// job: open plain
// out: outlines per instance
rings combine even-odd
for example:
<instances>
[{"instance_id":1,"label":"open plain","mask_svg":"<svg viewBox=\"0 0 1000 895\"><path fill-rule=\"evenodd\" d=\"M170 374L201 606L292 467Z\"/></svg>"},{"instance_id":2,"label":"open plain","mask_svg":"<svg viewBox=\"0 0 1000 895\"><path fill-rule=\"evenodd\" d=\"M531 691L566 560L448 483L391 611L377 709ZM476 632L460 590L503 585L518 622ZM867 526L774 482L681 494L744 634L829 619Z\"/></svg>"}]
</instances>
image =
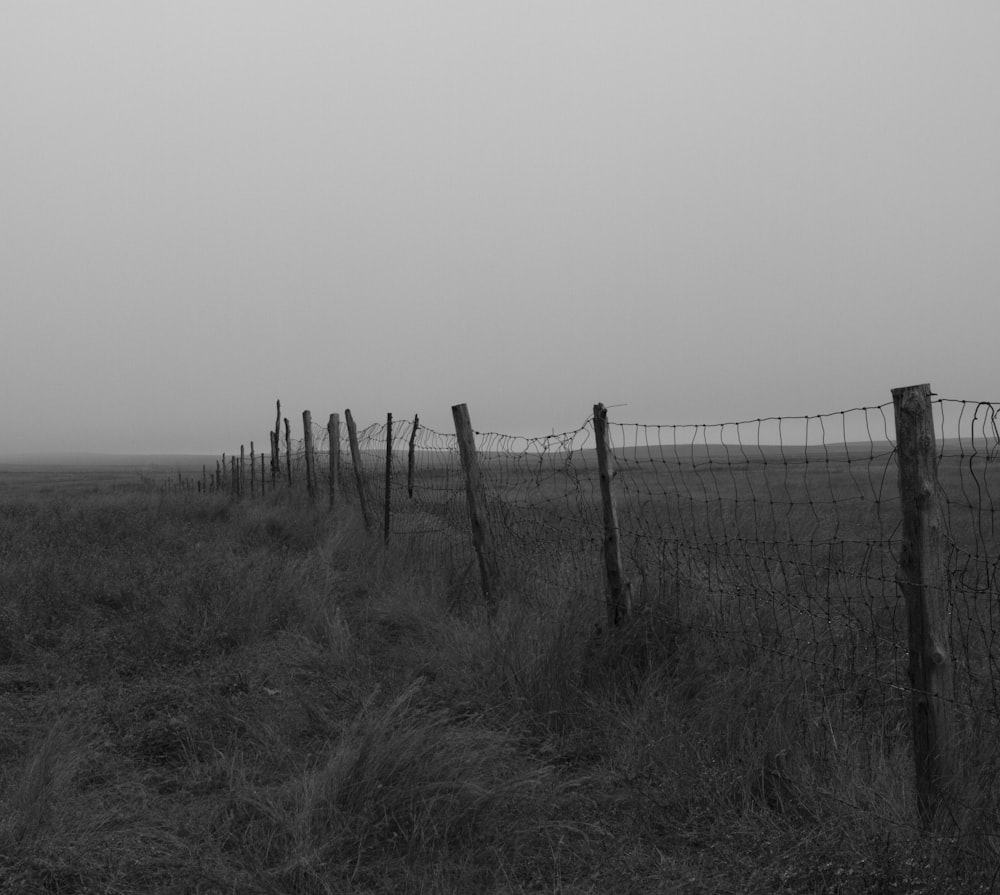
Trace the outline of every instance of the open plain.
<instances>
[{"instance_id":1,"label":"open plain","mask_svg":"<svg viewBox=\"0 0 1000 895\"><path fill-rule=\"evenodd\" d=\"M623 630L602 632L602 582L568 563L564 550L508 556L499 614L490 621L482 610L465 550L443 551L437 559L365 531L351 502L331 513L292 488L248 500L167 485L201 470L166 461L147 465L5 465L0 475L0 891L70 893L657 893L967 893L994 889L998 830L991 784L977 777L971 738L969 787L980 795L972 811L930 836L915 821L909 734L904 711L868 711L857 678L831 691L832 673L794 674L771 652L713 634L709 623L732 582L639 574L649 549L633 549L636 613Z\"/></svg>"}]
</instances>

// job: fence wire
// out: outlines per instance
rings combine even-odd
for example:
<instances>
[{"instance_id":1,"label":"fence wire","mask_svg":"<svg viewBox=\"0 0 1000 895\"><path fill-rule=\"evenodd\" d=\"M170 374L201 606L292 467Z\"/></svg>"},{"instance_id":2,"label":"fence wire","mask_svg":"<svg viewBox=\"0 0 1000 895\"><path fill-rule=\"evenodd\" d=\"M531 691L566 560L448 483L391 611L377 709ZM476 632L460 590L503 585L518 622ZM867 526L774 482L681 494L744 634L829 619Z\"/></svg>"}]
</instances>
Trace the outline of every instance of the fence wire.
<instances>
[{"instance_id":1,"label":"fence wire","mask_svg":"<svg viewBox=\"0 0 1000 895\"><path fill-rule=\"evenodd\" d=\"M907 611L896 580L901 540L901 516L892 403L819 415L692 425L609 424L621 552L634 603L686 609L687 622L731 648L764 652L777 664L791 664L804 687L839 695L840 710L904 717L909 689ZM499 566L520 585L569 589L598 609L603 599L602 514L593 425L591 421L576 430L536 438L477 431L476 440L488 526ZM1000 549L1000 407L989 402L934 400L948 583L945 597L955 675L955 702L970 714L1000 720L1000 645L997 640ZM457 567L474 580L464 478L455 436L404 420L371 425L358 431L361 479L373 530L384 531L388 498L388 537L431 568ZM321 501L328 490L329 440L327 427L314 424L315 497ZM346 426L340 425L340 499L357 506L358 495ZM305 486L304 445L299 439L281 456L279 486Z\"/></svg>"}]
</instances>

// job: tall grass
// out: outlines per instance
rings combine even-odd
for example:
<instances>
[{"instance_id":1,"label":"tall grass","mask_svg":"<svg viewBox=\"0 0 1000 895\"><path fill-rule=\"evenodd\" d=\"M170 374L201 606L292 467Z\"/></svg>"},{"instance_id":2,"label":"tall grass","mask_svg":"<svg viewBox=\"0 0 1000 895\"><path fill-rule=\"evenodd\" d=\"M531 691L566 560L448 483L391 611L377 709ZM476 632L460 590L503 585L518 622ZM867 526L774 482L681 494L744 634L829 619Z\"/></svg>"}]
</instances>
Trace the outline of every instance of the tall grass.
<instances>
[{"instance_id":1,"label":"tall grass","mask_svg":"<svg viewBox=\"0 0 1000 895\"><path fill-rule=\"evenodd\" d=\"M282 495L241 505L213 496L119 491L18 499L0 505L0 772L0 891L325 893L332 892L989 892L996 859L995 731L985 722L965 725L966 784L953 818L931 837L916 828L906 713L883 701L871 707L858 689L834 690L764 650L733 642L712 629L712 594L693 583L639 595L636 615L621 631L602 631L601 583L553 555L525 558L506 572L505 595L495 620L485 616L465 552L449 544L437 561L367 535L348 507L333 517Z\"/></svg>"}]
</instances>

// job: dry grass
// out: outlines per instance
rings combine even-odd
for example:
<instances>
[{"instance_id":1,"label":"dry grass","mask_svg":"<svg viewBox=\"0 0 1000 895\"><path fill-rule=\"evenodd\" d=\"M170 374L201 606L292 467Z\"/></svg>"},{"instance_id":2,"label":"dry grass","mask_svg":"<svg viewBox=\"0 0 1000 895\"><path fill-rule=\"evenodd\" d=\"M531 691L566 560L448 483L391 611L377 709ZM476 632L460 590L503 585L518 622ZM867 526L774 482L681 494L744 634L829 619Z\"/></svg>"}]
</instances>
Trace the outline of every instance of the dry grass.
<instances>
[{"instance_id":1,"label":"dry grass","mask_svg":"<svg viewBox=\"0 0 1000 895\"><path fill-rule=\"evenodd\" d=\"M595 591L526 565L516 571L497 619L489 622L471 593L464 561L433 566L365 535L348 507L336 519L281 498L238 506L212 496L117 492L20 497L0 506L0 817L0 891L101 893L249 892L874 893L991 891L998 853L992 730L968 725L964 789L942 834L924 837L915 826L906 715L886 705L878 715L783 670L766 656L739 650L704 633L696 593L663 607L647 604L623 630L607 635Z\"/></svg>"}]
</instances>

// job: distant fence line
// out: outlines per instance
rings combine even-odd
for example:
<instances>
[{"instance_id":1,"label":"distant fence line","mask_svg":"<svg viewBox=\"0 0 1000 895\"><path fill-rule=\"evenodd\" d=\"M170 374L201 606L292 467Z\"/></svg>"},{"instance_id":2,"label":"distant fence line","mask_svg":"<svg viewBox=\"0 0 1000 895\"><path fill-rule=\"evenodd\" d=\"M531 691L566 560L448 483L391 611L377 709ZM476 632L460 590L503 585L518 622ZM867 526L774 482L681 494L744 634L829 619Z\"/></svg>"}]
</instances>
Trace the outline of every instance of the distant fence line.
<instances>
[{"instance_id":1,"label":"distant fence line","mask_svg":"<svg viewBox=\"0 0 1000 895\"><path fill-rule=\"evenodd\" d=\"M437 432L413 420L388 419L357 430L348 411L319 427L303 414L303 437L292 440L290 421L279 414L265 454L244 448L204 472L198 489L223 491L243 499L278 488L360 507L367 525L434 567L478 568L490 607L516 577L580 592L581 599L606 601L609 625L621 622L634 606L678 606L686 595L697 594L700 609L685 622L736 648L765 653L795 668L802 684L834 698L840 712L896 714L913 725L922 816L929 818L955 763L947 748L953 717L1000 730L1000 601L1000 435L997 404L935 398L926 385L893 390L894 402L808 417L772 418L708 425L656 425L608 422L599 404L583 427L539 438L467 431L478 469L474 489L459 445L463 436L456 407L456 433ZM610 466L602 480L599 457L605 444ZM782 440L793 430L797 444Z\"/></svg>"}]
</instances>

